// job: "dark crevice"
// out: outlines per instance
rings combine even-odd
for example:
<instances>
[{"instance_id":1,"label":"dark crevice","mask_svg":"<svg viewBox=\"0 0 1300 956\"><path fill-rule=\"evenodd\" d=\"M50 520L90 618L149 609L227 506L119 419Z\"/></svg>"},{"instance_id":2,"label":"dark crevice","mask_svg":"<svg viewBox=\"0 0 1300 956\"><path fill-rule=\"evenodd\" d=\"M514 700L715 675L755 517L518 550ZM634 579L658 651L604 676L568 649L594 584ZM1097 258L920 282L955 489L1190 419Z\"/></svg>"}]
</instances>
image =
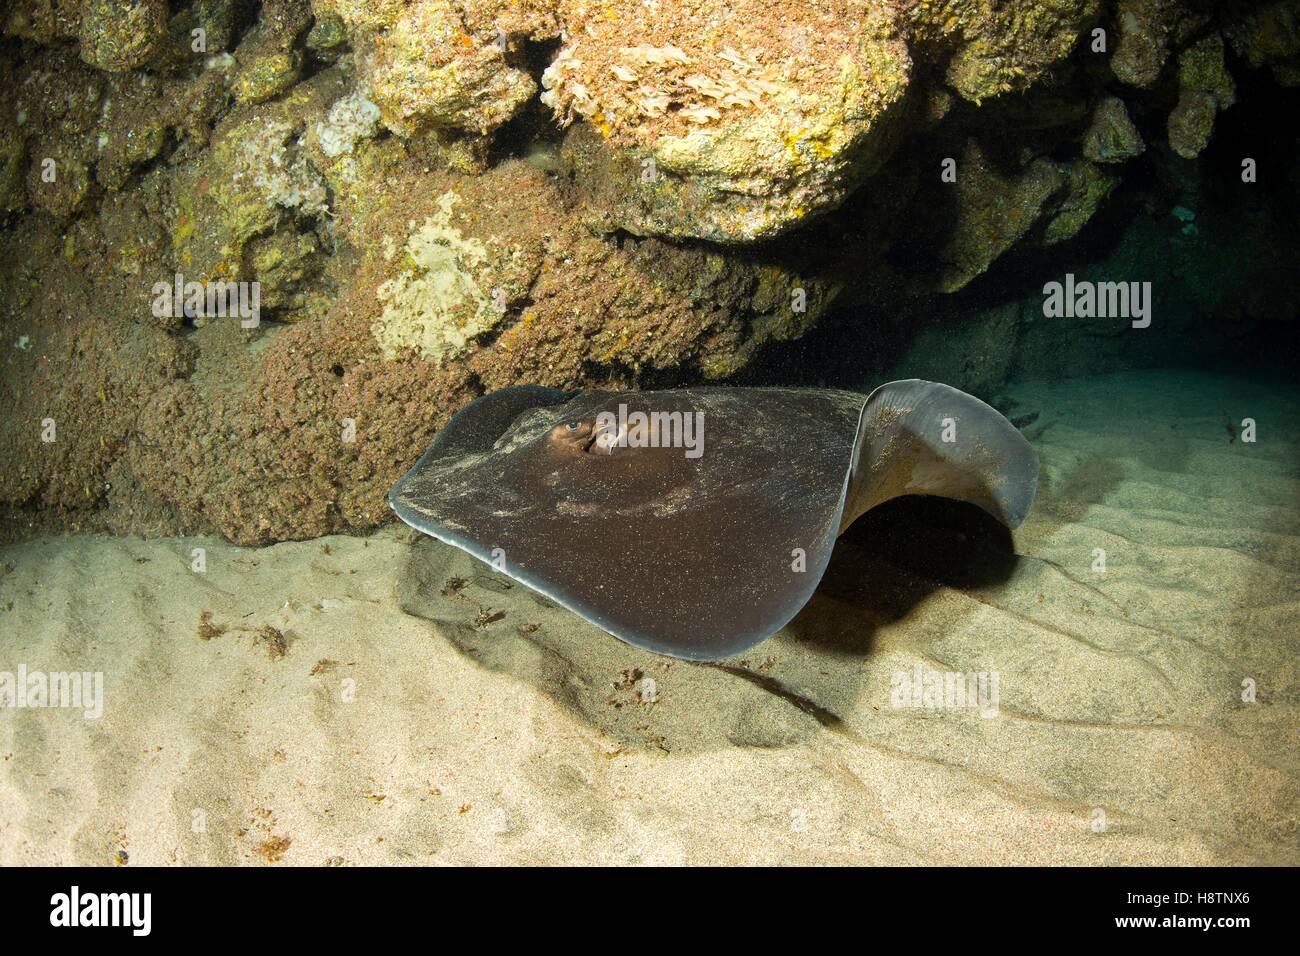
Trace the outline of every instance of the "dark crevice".
<instances>
[{"instance_id":1,"label":"dark crevice","mask_svg":"<svg viewBox=\"0 0 1300 956\"><path fill-rule=\"evenodd\" d=\"M765 344L755 362L731 380L734 385L789 384L868 388L905 357L919 326L936 317L960 317L1015 302L1040 303L1044 279L1115 263L1127 243L1143 241L1134 229L1177 231L1171 212L1180 204L1194 208L1198 230L1217 229L1240 245L1247 227L1275 258L1277 250L1288 251L1300 266L1300 177L1293 172L1299 135L1278 119L1300 113L1300 90L1280 87L1267 72L1252 69L1230 56L1229 67L1237 86L1237 103L1217 116L1209 146L1195 161L1176 156L1167 144L1168 104L1150 102L1144 94L1118 84L1110 92L1122 98L1147 147L1141 156L1107 168L1121 179L1077 237L1049 247L1024 239L994 261L987 271L953 294L908 293L893 279L922 280L940 265L937 237L904 231L882 255L890 271L834 308L801 340ZM1232 321L1233 345L1214 358L1188 329L1164 342L1165 362L1224 368L1284 364L1284 351L1270 345L1284 316L1257 316L1246 322ZM845 206L808 229L766 245L768 253L783 247L795 256L812 257L842 236L844 249L869 239L874 217L870 180ZM928 162L928 156L951 154L953 131L945 129L943 137L916 141L888 161L890 166ZM1052 155L1061 160L1078 159L1079 126L1071 127L1074 143L1054 147ZM1241 161L1247 155L1258 162L1258 182L1247 185L1241 182ZM854 269L852 254L833 253L834 269ZM1224 319L1206 314L1205 322ZM1160 279L1136 275L1124 279Z\"/></svg>"},{"instance_id":2,"label":"dark crevice","mask_svg":"<svg viewBox=\"0 0 1300 956\"><path fill-rule=\"evenodd\" d=\"M473 337L474 344L484 348L491 347L508 329L512 328L522 320L523 316L535 303L531 295L527 295L517 303L511 306L491 328Z\"/></svg>"},{"instance_id":3,"label":"dark crevice","mask_svg":"<svg viewBox=\"0 0 1300 956\"><path fill-rule=\"evenodd\" d=\"M232 23L229 42L224 51L232 53L239 45L258 21L261 5L257 0L244 0L243 3L233 4L238 12Z\"/></svg>"},{"instance_id":4,"label":"dark crevice","mask_svg":"<svg viewBox=\"0 0 1300 956\"><path fill-rule=\"evenodd\" d=\"M491 168L506 160L524 158L537 142L559 143L564 132L556 122L550 109L535 94L517 115L497 131L488 149L487 163ZM545 41L523 41L518 61L511 64L528 72L540 93L542 74L558 52L561 44L559 38Z\"/></svg>"}]
</instances>

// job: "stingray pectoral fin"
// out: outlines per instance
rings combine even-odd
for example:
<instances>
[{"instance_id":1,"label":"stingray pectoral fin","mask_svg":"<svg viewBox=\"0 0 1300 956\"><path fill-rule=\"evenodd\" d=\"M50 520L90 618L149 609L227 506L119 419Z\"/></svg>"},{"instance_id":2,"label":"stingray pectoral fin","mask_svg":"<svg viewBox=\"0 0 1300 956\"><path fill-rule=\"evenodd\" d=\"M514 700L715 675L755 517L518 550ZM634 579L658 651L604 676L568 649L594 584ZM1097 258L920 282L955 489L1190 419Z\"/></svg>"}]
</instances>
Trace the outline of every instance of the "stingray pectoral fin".
<instances>
[{"instance_id":1,"label":"stingray pectoral fin","mask_svg":"<svg viewBox=\"0 0 1300 956\"><path fill-rule=\"evenodd\" d=\"M1036 493L1039 465L1037 453L1021 433L991 406L951 386L920 380L902 380L880 386L869 396L862 412L849 495L841 530L870 508L896 497L915 494L949 498L975 504L1009 527L1017 527L1028 513Z\"/></svg>"}]
</instances>

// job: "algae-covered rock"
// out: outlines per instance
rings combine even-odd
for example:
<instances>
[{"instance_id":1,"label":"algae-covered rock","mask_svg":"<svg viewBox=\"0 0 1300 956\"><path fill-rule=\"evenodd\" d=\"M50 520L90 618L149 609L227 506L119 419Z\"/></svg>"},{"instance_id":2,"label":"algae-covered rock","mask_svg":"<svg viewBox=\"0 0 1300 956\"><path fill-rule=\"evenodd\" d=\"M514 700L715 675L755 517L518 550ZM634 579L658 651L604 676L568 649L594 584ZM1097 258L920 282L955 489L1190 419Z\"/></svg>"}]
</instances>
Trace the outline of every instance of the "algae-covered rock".
<instances>
[{"instance_id":1,"label":"algae-covered rock","mask_svg":"<svg viewBox=\"0 0 1300 956\"><path fill-rule=\"evenodd\" d=\"M950 186L954 194L948 211L936 210L935 214L944 218L924 224L934 233L938 274L932 281L935 289L945 292L956 291L985 271L994 260L1027 234L1044 216L1063 185L1062 173L1049 159L1038 157L1021 169L1005 172L991 162L977 141L967 141L957 164L957 182Z\"/></svg>"},{"instance_id":2,"label":"algae-covered rock","mask_svg":"<svg viewBox=\"0 0 1300 956\"><path fill-rule=\"evenodd\" d=\"M569 148L579 179L591 196L593 209L632 233L740 242L774 236L840 204L851 189L880 163L893 143L889 134L910 75L911 59L889 7L839 2L783 8L781 17L772 16L770 4L749 0L737 5L711 0L685 10L666 24L643 19L639 3L621 0L604 13L574 14L566 22L568 41L544 74L545 100L564 122L581 117L606 145L603 152L589 134L577 133Z\"/></svg>"},{"instance_id":3,"label":"algae-covered rock","mask_svg":"<svg viewBox=\"0 0 1300 956\"><path fill-rule=\"evenodd\" d=\"M707 379L724 378L744 368L767 342L797 338L822 316L840 291L837 282L797 261L775 255L740 258L711 247L683 246L654 239L626 239L613 243L592 235L581 223L580 210L567 207L550 178L520 164L512 164L494 184L472 189L463 206L467 214L488 207L502 208L496 191L530 198L532 209L551 202L557 212L521 227L511 223L510 256L497 261L516 268L491 281L505 289L509 307L495 338L468 358L482 381L492 387L523 381L538 381L560 387L681 371ZM531 256L536 256L536 273L524 284L530 270Z\"/></svg>"},{"instance_id":4,"label":"algae-covered rock","mask_svg":"<svg viewBox=\"0 0 1300 956\"><path fill-rule=\"evenodd\" d=\"M167 33L168 9L166 0L85 0L78 32L82 60L98 69L117 72L135 69L147 63L162 47Z\"/></svg>"},{"instance_id":5,"label":"algae-covered rock","mask_svg":"<svg viewBox=\"0 0 1300 956\"><path fill-rule=\"evenodd\" d=\"M314 284L324 266L324 253L314 232L300 231L290 225L281 227L269 235L251 240L248 249L250 272L259 282L260 307L272 311L278 321L298 321L319 317L325 309L324 293Z\"/></svg>"},{"instance_id":6,"label":"algae-covered rock","mask_svg":"<svg viewBox=\"0 0 1300 956\"><path fill-rule=\"evenodd\" d=\"M1218 107L1215 98L1207 93L1195 90L1183 90L1170 114L1167 125L1169 143L1174 152L1186 159L1193 159L1207 146L1211 138Z\"/></svg>"},{"instance_id":7,"label":"algae-covered rock","mask_svg":"<svg viewBox=\"0 0 1300 956\"><path fill-rule=\"evenodd\" d=\"M536 85L522 64L517 36L520 31L554 35L554 27L543 29L544 11L532 17L526 4L521 14L517 5L502 2L458 3L451 0L417 0L411 4L361 2L357 0L313 0L318 19L335 18L343 24L354 46L362 52L368 80L388 128L408 137L432 129L455 130L484 136L513 118L536 93Z\"/></svg>"},{"instance_id":8,"label":"algae-covered rock","mask_svg":"<svg viewBox=\"0 0 1300 956\"><path fill-rule=\"evenodd\" d=\"M374 328L375 339L390 359L402 348L412 348L426 358L438 359L463 349L472 338L491 330L505 313L504 296L497 307L484 279L489 253L481 241L463 235L451 222L453 208L460 197L450 191L440 196L438 209L413 231L398 253L391 245L386 256L401 255L402 269L396 277L380 286L376 294L384 309Z\"/></svg>"},{"instance_id":9,"label":"algae-covered rock","mask_svg":"<svg viewBox=\"0 0 1300 956\"><path fill-rule=\"evenodd\" d=\"M346 28L341 18L331 15L315 19L305 41L306 48L319 58L332 60L346 47L347 41Z\"/></svg>"},{"instance_id":10,"label":"algae-covered rock","mask_svg":"<svg viewBox=\"0 0 1300 956\"><path fill-rule=\"evenodd\" d=\"M209 58L202 72L189 79L169 83L167 118L169 126L177 136L176 148L168 157L174 162L179 163L199 157L210 142L220 117L224 115L230 106L228 58L233 69L233 59L224 54Z\"/></svg>"},{"instance_id":11,"label":"algae-covered rock","mask_svg":"<svg viewBox=\"0 0 1300 956\"><path fill-rule=\"evenodd\" d=\"M1212 135L1216 113L1231 106L1235 101L1235 85L1227 70L1224 58L1224 44L1218 35L1210 35L1180 53L1178 71L1179 99L1169 118L1168 131L1171 148L1180 156L1187 159L1195 158L1208 144Z\"/></svg>"},{"instance_id":12,"label":"algae-covered rock","mask_svg":"<svg viewBox=\"0 0 1300 956\"><path fill-rule=\"evenodd\" d=\"M1041 242L1045 245L1052 245L1075 237L1092 217L1118 183L1118 176L1091 162L1077 160L1057 165L1064 183L1063 191L1054 202L1054 210L1042 229Z\"/></svg>"},{"instance_id":13,"label":"algae-covered rock","mask_svg":"<svg viewBox=\"0 0 1300 956\"><path fill-rule=\"evenodd\" d=\"M117 190L123 186L134 169L157 156L162 149L166 139L167 123L162 107L162 97L157 82L146 74L138 79L113 77L107 89L97 136L98 160L95 177L106 189Z\"/></svg>"},{"instance_id":14,"label":"algae-covered rock","mask_svg":"<svg viewBox=\"0 0 1300 956\"><path fill-rule=\"evenodd\" d=\"M1106 96L1095 107L1089 127L1085 134L1082 149L1084 156L1096 163L1120 163L1139 155L1145 150L1145 143L1130 118L1123 100L1113 96Z\"/></svg>"},{"instance_id":15,"label":"algae-covered rock","mask_svg":"<svg viewBox=\"0 0 1300 956\"><path fill-rule=\"evenodd\" d=\"M76 39L79 31L84 0L15 0L7 5L0 5L0 22L4 36L15 37L42 45L50 45L57 42Z\"/></svg>"},{"instance_id":16,"label":"algae-covered rock","mask_svg":"<svg viewBox=\"0 0 1300 956\"><path fill-rule=\"evenodd\" d=\"M8 116L0 117L0 217L19 210L25 206L27 198L24 180L25 138L19 131L17 126Z\"/></svg>"},{"instance_id":17,"label":"algae-covered rock","mask_svg":"<svg viewBox=\"0 0 1300 956\"><path fill-rule=\"evenodd\" d=\"M240 43L234 54L239 67L233 82L233 92L237 101L243 103L261 103L283 94L298 82L303 69L303 53L294 47L298 38L309 29L312 19L307 0L271 0L263 4L258 21Z\"/></svg>"},{"instance_id":18,"label":"algae-covered rock","mask_svg":"<svg viewBox=\"0 0 1300 956\"><path fill-rule=\"evenodd\" d=\"M1204 92L1213 96L1219 109L1226 109L1234 104L1236 96L1235 84L1227 69L1225 61L1225 48L1222 38L1216 34L1207 36L1180 52L1178 64L1178 82L1180 89Z\"/></svg>"},{"instance_id":19,"label":"algae-covered rock","mask_svg":"<svg viewBox=\"0 0 1300 956\"><path fill-rule=\"evenodd\" d=\"M1268 68L1278 84L1289 87L1300 86L1300 3L1295 0L1273 0L1269 2L1245 5L1233 10L1234 18L1226 28L1228 38L1235 51L1257 69Z\"/></svg>"},{"instance_id":20,"label":"algae-covered rock","mask_svg":"<svg viewBox=\"0 0 1300 956\"><path fill-rule=\"evenodd\" d=\"M72 511L91 514L104 502L106 473L124 449L140 410L163 384L188 374L190 345L139 317L144 300L135 295L135 285L108 266L93 219L81 219L70 224L45 214L21 217L5 236L27 255L0 257L0 329L4 344L0 377L0 461L0 502L29 505L34 516L42 512L53 517Z\"/></svg>"},{"instance_id":21,"label":"algae-covered rock","mask_svg":"<svg viewBox=\"0 0 1300 956\"><path fill-rule=\"evenodd\" d=\"M1209 12L1198 5L1185 3L1180 0L1118 0L1114 16L1114 24L1118 34L1110 61L1111 70L1122 82L1138 88L1151 88L1160 77L1172 51L1182 45L1209 21Z\"/></svg>"},{"instance_id":22,"label":"algae-covered rock","mask_svg":"<svg viewBox=\"0 0 1300 956\"><path fill-rule=\"evenodd\" d=\"M1116 19L1118 35L1110 64L1117 79L1136 87L1148 87L1155 83L1169 55L1168 37L1177 5L1172 0L1118 0Z\"/></svg>"},{"instance_id":23,"label":"algae-covered rock","mask_svg":"<svg viewBox=\"0 0 1300 956\"><path fill-rule=\"evenodd\" d=\"M289 89L297 82L302 70L302 55L298 50L253 53L249 59L249 65L240 71L235 81L234 91L237 101L247 103L259 103L274 98Z\"/></svg>"},{"instance_id":24,"label":"algae-covered rock","mask_svg":"<svg viewBox=\"0 0 1300 956\"><path fill-rule=\"evenodd\" d=\"M26 181L28 198L32 205L59 218L69 217L80 209L88 196L93 179L91 168L75 153L56 150L38 150L31 156Z\"/></svg>"},{"instance_id":25,"label":"algae-covered rock","mask_svg":"<svg viewBox=\"0 0 1300 956\"><path fill-rule=\"evenodd\" d=\"M902 6L916 40L952 51L945 68L945 81L964 98L975 103L1003 94L1028 88L1047 70L1070 54L1085 28L1094 22L1101 7L1100 0L939 0Z\"/></svg>"},{"instance_id":26,"label":"algae-covered rock","mask_svg":"<svg viewBox=\"0 0 1300 956\"><path fill-rule=\"evenodd\" d=\"M131 188L107 194L99 207L99 226L106 248L105 264L119 274L139 277L147 282L141 288L150 288L159 278L173 274L171 257L172 251L164 226L168 215L169 198L162 173L154 173L135 182ZM181 323L183 316L154 316L150 309L149 318L158 319L166 327L176 327ZM141 302L146 301L142 291Z\"/></svg>"},{"instance_id":27,"label":"algae-covered rock","mask_svg":"<svg viewBox=\"0 0 1300 956\"><path fill-rule=\"evenodd\" d=\"M9 112L20 140L26 140L24 179L28 205L65 218L83 207L90 194L97 154L96 132L102 107L104 75L81 63L74 48L62 46L40 51L3 76L8 87L0 96L0 107Z\"/></svg>"},{"instance_id":28,"label":"algae-covered rock","mask_svg":"<svg viewBox=\"0 0 1300 956\"><path fill-rule=\"evenodd\" d=\"M321 116L335 78L322 76L318 85L303 84L286 98L243 115L233 115L220 129L203 162L180 173L176 189L180 210L173 237L178 267L200 281L211 278L246 279L243 249L252 238L270 234L282 223L297 219L309 222L323 217L328 212L328 192L325 180L302 153L298 142L311 116Z\"/></svg>"},{"instance_id":29,"label":"algae-covered rock","mask_svg":"<svg viewBox=\"0 0 1300 956\"><path fill-rule=\"evenodd\" d=\"M484 36L474 37L458 28L449 8L428 2L415 8L375 41L371 82L389 128L409 135L436 126L485 135L513 118L537 91L528 73L509 64L507 51Z\"/></svg>"},{"instance_id":30,"label":"algae-covered rock","mask_svg":"<svg viewBox=\"0 0 1300 956\"><path fill-rule=\"evenodd\" d=\"M230 49L239 30L252 15L253 6L244 0L195 0L182 8L172 22L173 29L178 29L189 44L189 49L193 52L193 30L202 28L204 41L202 52L208 55L218 54Z\"/></svg>"},{"instance_id":31,"label":"algae-covered rock","mask_svg":"<svg viewBox=\"0 0 1300 956\"><path fill-rule=\"evenodd\" d=\"M641 234L737 243L772 238L836 207L890 155L906 127L902 96L912 81L913 59L943 73L949 85L972 104L1030 88L1044 73L1066 58L1101 12L1100 0L1017 1L945 0L922 4L865 4L828 0L773 9L770 3L699 3L664 21L644 21L631 0L595 10L560 4L558 14L566 28L566 43L543 75L544 99L564 121L580 117L585 123L566 140L566 155L588 197L592 222ZM928 89L918 119L935 123L948 109Z\"/></svg>"},{"instance_id":32,"label":"algae-covered rock","mask_svg":"<svg viewBox=\"0 0 1300 956\"><path fill-rule=\"evenodd\" d=\"M322 310L322 270L334 245L330 179L313 161L320 151L306 146L309 131L326 120L328 105L341 97L350 81L349 73L332 67L297 85L279 100L237 108L219 124L211 145L198 160L176 171L172 191L177 203L171 232L176 268L190 281L258 281L262 307L280 322L319 317Z\"/></svg>"},{"instance_id":33,"label":"algae-covered rock","mask_svg":"<svg viewBox=\"0 0 1300 956\"><path fill-rule=\"evenodd\" d=\"M242 0L192 0L181 5L173 4L165 38L147 64L147 68L159 73L180 76L190 75L197 66L228 53L241 33L258 14L260 5ZM273 7L278 4L272 3L264 6Z\"/></svg>"}]
</instances>

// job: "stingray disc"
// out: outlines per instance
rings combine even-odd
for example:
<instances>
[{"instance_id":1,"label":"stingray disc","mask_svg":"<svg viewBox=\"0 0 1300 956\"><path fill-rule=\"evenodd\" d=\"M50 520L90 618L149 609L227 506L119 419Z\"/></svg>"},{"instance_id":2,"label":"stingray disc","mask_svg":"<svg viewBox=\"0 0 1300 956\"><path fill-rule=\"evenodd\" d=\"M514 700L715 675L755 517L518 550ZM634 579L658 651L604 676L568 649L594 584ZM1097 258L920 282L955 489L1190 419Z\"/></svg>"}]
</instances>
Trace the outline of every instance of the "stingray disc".
<instances>
[{"instance_id":1,"label":"stingray disc","mask_svg":"<svg viewBox=\"0 0 1300 956\"><path fill-rule=\"evenodd\" d=\"M652 392L565 392L529 386L500 390L470 404L449 422L415 466L389 493L390 504L401 519L419 530L467 551L628 643L676 657L713 660L741 652L781 629L811 597L826 567L850 501L859 512L893 495L910 493L906 471L914 465L924 493L942 493L945 459L936 418L932 443L901 435L910 401L932 383L905 382L883 387L869 398L851 391L707 388ZM890 480L870 479L870 455L889 459ZM1010 432L1020 444L1025 440L987 405L976 403ZM968 395L938 386L974 404Z\"/></svg>"}]
</instances>

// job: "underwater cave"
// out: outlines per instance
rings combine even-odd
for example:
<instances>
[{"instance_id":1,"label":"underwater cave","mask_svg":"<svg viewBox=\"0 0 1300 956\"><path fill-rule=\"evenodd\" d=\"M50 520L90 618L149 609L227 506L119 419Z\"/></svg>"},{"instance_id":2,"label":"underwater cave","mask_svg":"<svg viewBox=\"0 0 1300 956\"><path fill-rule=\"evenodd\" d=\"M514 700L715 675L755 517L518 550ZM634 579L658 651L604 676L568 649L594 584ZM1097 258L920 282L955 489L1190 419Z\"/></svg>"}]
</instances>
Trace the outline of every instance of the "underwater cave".
<instances>
[{"instance_id":1,"label":"underwater cave","mask_svg":"<svg viewBox=\"0 0 1300 956\"><path fill-rule=\"evenodd\" d=\"M1300 428L1294 328L1300 313L1300 4L1295 0L608 0L7 0L0 21L0 864L87 866L668 865L1295 866L1299 861Z\"/></svg>"}]
</instances>

